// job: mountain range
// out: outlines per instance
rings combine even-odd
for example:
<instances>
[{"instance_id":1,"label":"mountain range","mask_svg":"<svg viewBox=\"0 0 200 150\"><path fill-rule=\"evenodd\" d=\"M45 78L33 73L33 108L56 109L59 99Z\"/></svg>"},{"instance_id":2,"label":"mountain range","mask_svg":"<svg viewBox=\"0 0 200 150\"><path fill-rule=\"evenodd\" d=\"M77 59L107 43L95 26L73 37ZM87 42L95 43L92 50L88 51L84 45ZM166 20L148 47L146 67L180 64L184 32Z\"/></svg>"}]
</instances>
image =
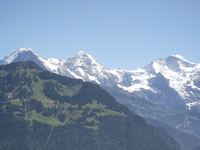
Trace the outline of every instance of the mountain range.
<instances>
[{"instance_id":1,"label":"mountain range","mask_svg":"<svg viewBox=\"0 0 200 150\"><path fill-rule=\"evenodd\" d=\"M172 55L166 58L162 58L156 61L152 62L148 65L143 68L134 70L125 70L121 69L117 70L111 70L103 66L94 59L88 54L81 51L74 56L70 58L66 59L44 58L39 57L34 51L29 48L22 48L12 53L10 56L9 56L0 61L0 64L7 64L13 62L22 61L26 61L30 60L35 62L42 68L49 71L62 75L79 79L86 81L94 82L103 86L110 87L116 86L125 90L131 93L136 93L139 95L147 97L149 100L176 110L197 109L199 110L200 102L200 64L191 63L179 55ZM166 88L170 93L174 95L172 96L165 92Z\"/></svg>"},{"instance_id":2,"label":"mountain range","mask_svg":"<svg viewBox=\"0 0 200 150\"><path fill-rule=\"evenodd\" d=\"M180 55L171 55L165 58L162 58L147 65L142 68L134 70L125 70L121 69L115 70L111 70L103 66L94 59L93 57L86 53L81 51L74 56L66 59L46 58L42 58L29 48L22 48L13 52L11 55L6 57L0 61L0 66L14 62L23 61L32 61L39 65L43 70L47 70L54 73L65 76L95 83L99 85L110 93L115 98L117 102L122 104L127 107L133 112L143 117L161 122L159 125L166 124L162 127L166 128L166 125L174 128L177 130L196 137L200 139L200 132L199 128L200 124L200 64L190 62ZM191 143L186 145L182 142L182 148L189 149L195 144ZM150 123L154 122L154 126L156 121L149 121ZM191 145L187 148L186 148L189 145Z\"/></svg>"}]
</instances>

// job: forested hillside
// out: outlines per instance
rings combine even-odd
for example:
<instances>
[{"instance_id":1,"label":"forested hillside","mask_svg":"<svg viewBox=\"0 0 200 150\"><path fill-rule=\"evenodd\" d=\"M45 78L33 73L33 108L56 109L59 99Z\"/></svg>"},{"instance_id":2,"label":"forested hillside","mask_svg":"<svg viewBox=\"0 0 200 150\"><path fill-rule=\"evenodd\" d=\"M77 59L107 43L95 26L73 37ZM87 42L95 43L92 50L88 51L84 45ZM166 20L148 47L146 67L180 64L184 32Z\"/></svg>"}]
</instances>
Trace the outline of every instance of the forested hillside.
<instances>
[{"instance_id":1,"label":"forested hillside","mask_svg":"<svg viewBox=\"0 0 200 150\"><path fill-rule=\"evenodd\" d=\"M128 150L132 149L137 150L153 150L157 149L168 150L178 150L179 146L177 142L167 134L167 132L163 129L149 125L139 116L133 114L126 108L115 101L115 99L99 86L95 84L54 74L47 71L44 71L33 62L20 62L7 65L1 65L0 68L0 122L0 147L7 150L37 149L40 150L50 149L89 150L103 149L114 150Z\"/></svg>"}]
</instances>

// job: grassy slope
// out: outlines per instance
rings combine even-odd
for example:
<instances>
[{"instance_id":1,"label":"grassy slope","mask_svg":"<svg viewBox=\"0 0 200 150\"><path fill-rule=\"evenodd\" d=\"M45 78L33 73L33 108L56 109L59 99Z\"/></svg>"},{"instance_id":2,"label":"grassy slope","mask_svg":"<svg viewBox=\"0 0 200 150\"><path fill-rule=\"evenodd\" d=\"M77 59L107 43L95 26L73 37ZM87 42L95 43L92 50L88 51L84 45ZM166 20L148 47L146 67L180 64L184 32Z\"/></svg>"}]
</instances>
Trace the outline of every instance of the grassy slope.
<instances>
[{"instance_id":1,"label":"grassy slope","mask_svg":"<svg viewBox=\"0 0 200 150\"><path fill-rule=\"evenodd\" d=\"M99 103L94 99L89 103L87 103L80 108L78 108L78 104L70 104L66 102L62 103L56 100L53 100L44 94L44 89L45 83L50 81L56 85L54 89L61 96L67 96L72 97L78 93L82 86L82 82L74 85L62 85L59 81L52 79L41 79L38 75L42 70L32 69L26 68L26 72L27 73L23 74L24 69L20 67L15 71L17 72L12 72L12 76L15 80L20 82L20 79L24 80L25 83L27 81L31 83L22 85L20 84L16 84L12 91L7 91L6 96L9 97L9 95L16 95L20 93L24 88L32 95L22 99L12 96L6 101L4 105L0 106L6 111L6 105L9 103L16 106L19 106L21 108L19 110L12 112L17 116L21 116L18 114L22 114L25 111L23 118L26 120L31 121L35 120L39 122L48 124L53 126L64 125L70 123L74 123L75 120L82 117L82 114L85 109L88 109L88 114L94 109L99 109L99 111L94 113L92 117L85 118L89 122L93 121L98 123L94 116L103 116L107 115L120 116L124 116L124 114L119 112L114 111L106 108L106 105ZM27 102L31 99L42 102L43 108L50 109L50 110L54 108L58 110L56 114L52 114L47 116L43 115L44 111L40 112L36 112L36 110L28 110L29 105L22 104ZM3 70L1 70L0 73L1 78L5 77L10 73ZM65 114L64 121L60 121L58 116L61 114Z\"/></svg>"}]
</instances>

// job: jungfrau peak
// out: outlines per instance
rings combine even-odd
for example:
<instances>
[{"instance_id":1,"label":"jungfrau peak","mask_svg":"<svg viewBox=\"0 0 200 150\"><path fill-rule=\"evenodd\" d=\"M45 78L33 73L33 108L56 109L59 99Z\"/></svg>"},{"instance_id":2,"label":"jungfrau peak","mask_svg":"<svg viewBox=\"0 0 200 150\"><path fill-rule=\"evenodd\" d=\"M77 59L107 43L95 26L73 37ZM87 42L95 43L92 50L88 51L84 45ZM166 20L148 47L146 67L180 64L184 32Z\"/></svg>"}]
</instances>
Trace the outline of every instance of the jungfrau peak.
<instances>
[{"instance_id":1,"label":"jungfrau peak","mask_svg":"<svg viewBox=\"0 0 200 150\"><path fill-rule=\"evenodd\" d=\"M178 55L172 55L168 57L160 59L154 62L150 65L147 68L151 66L155 71L155 73L161 73L165 78L169 80L169 86L173 88L178 92L181 97L187 101L193 95L189 94L192 92L185 92L187 91L186 88L188 87L192 87L195 89L196 89L200 90L195 84L194 85L193 79L199 74L200 70L199 64L192 63L183 58L182 56Z\"/></svg>"},{"instance_id":2,"label":"jungfrau peak","mask_svg":"<svg viewBox=\"0 0 200 150\"><path fill-rule=\"evenodd\" d=\"M168 105L169 108L171 104L165 104L168 103L173 103L177 105L182 105L181 109L187 109L192 107L190 106L200 105L200 95L198 94L200 90L199 81L199 79L195 79L200 75L200 65L198 64L192 63L188 61L179 55L172 55L166 58L162 58L156 61L152 62L148 65L141 69L133 70L132 73L124 72L123 76L126 75L126 77L118 85L119 87L130 92L138 92L143 93L152 101L159 102L157 103ZM168 83L167 89L162 89L162 90L157 87L160 82L154 83L159 80L162 75ZM165 91L174 89L174 96L168 97ZM125 79L126 81L129 77L129 82L124 82ZM156 97L160 100L161 101L156 101ZM180 104L176 104L176 102L179 103ZM161 95L165 95L164 97ZM157 75L160 74L160 76Z\"/></svg>"}]
</instances>

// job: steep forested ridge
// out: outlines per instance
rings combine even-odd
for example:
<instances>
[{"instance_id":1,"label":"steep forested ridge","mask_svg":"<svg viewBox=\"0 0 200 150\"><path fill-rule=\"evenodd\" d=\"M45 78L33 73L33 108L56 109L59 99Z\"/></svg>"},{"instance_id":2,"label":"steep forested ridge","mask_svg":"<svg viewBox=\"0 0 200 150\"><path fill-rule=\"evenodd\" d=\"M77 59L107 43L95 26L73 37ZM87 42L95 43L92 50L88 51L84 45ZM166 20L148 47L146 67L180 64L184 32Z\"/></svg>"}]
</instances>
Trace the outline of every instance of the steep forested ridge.
<instances>
[{"instance_id":1,"label":"steep forested ridge","mask_svg":"<svg viewBox=\"0 0 200 150\"><path fill-rule=\"evenodd\" d=\"M157 149L168 150L174 150L179 149L178 143L166 133L164 129L151 126L146 123L143 118L133 114L126 108L115 101L116 100L104 90L97 85L79 80L57 75L41 69L34 62L19 62L0 66L0 130L0 147L7 150L18 149L36 149L40 150L50 149L89 150L98 149L119 150L123 149L146 150L153 150Z\"/></svg>"}]
</instances>

